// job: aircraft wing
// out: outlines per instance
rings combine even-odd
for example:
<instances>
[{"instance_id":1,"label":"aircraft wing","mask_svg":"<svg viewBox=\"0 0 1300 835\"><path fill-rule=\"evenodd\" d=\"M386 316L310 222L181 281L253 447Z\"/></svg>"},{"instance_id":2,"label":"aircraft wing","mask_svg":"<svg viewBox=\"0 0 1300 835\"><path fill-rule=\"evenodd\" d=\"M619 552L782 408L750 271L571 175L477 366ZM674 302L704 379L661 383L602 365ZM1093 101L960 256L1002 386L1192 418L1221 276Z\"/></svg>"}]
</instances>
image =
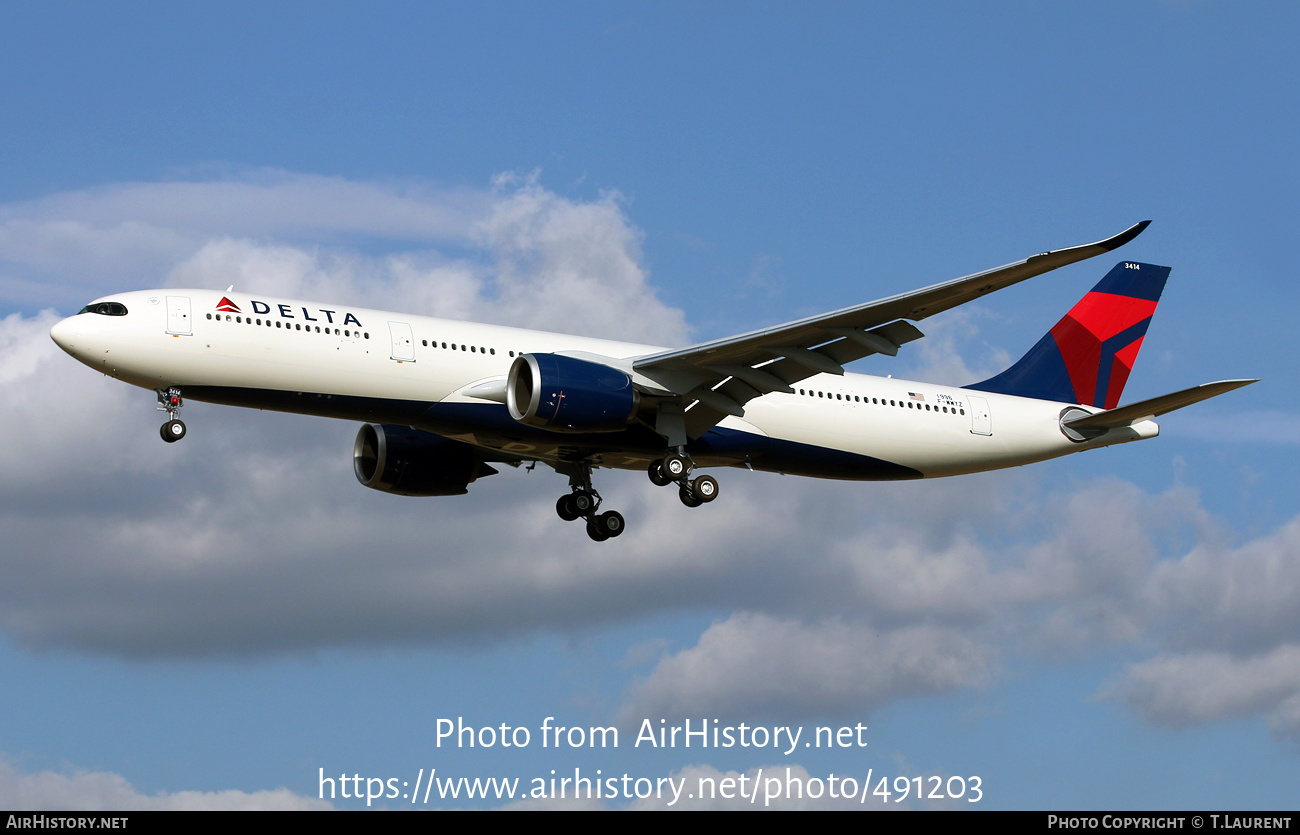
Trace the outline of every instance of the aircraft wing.
<instances>
[{"instance_id":1,"label":"aircraft wing","mask_svg":"<svg viewBox=\"0 0 1300 835\"><path fill-rule=\"evenodd\" d=\"M775 391L792 393L792 384L818 373L843 374L845 364L878 352L896 356L899 346L924 336L909 320L920 320L1027 279L1115 249L1132 240L1151 223L1145 220L1114 236L1098 242L1037 254L1018 262L899 295L781 325L681 349L642 356L632 362L640 381L652 381L663 391L680 399L687 410L686 435L696 438L728 414L742 417L747 400Z\"/></svg>"},{"instance_id":2,"label":"aircraft wing","mask_svg":"<svg viewBox=\"0 0 1300 835\"><path fill-rule=\"evenodd\" d=\"M1253 383L1259 381L1255 379L1239 379L1208 383L1177 392L1141 401L1125 406L1065 421L1065 427L1075 430L1103 430L1129 426Z\"/></svg>"}]
</instances>

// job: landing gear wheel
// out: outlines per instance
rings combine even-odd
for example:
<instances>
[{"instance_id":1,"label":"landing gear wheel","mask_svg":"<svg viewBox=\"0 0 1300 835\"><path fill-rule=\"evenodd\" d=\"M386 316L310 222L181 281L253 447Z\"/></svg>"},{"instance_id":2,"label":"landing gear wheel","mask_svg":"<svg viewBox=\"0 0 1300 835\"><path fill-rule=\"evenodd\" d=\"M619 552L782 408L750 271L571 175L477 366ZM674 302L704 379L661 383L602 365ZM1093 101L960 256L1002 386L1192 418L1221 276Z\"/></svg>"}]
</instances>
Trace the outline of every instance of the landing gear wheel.
<instances>
[{"instance_id":1,"label":"landing gear wheel","mask_svg":"<svg viewBox=\"0 0 1300 835\"><path fill-rule=\"evenodd\" d=\"M569 495L572 508L576 511L578 516L584 516L594 510L597 504L595 496L591 493L584 490L577 490Z\"/></svg>"},{"instance_id":2,"label":"landing gear wheel","mask_svg":"<svg viewBox=\"0 0 1300 835\"><path fill-rule=\"evenodd\" d=\"M587 520L586 530L589 537L596 542L602 542L608 539L611 535L605 532L601 526L599 520L600 517L593 517Z\"/></svg>"},{"instance_id":3,"label":"landing gear wheel","mask_svg":"<svg viewBox=\"0 0 1300 835\"><path fill-rule=\"evenodd\" d=\"M173 443L183 438L186 433L186 426L178 417L183 404L181 388L173 386L165 390L160 389L156 390L159 405L158 411L167 412L168 420L160 428L160 436L166 443Z\"/></svg>"},{"instance_id":4,"label":"landing gear wheel","mask_svg":"<svg viewBox=\"0 0 1300 835\"><path fill-rule=\"evenodd\" d=\"M573 506L573 498L572 494L567 494L562 496L557 500L556 507L557 514L565 521L576 521L581 515Z\"/></svg>"},{"instance_id":5,"label":"landing gear wheel","mask_svg":"<svg viewBox=\"0 0 1300 835\"><path fill-rule=\"evenodd\" d=\"M682 503L688 507L695 508L701 505L705 502L697 497L689 485L683 484L679 489L679 497Z\"/></svg>"},{"instance_id":6,"label":"landing gear wheel","mask_svg":"<svg viewBox=\"0 0 1300 835\"><path fill-rule=\"evenodd\" d=\"M187 431L184 423L178 419L173 419L163 424L160 428L160 437L166 442L173 443L185 437Z\"/></svg>"},{"instance_id":7,"label":"landing gear wheel","mask_svg":"<svg viewBox=\"0 0 1300 835\"><path fill-rule=\"evenodd\" d=\"M618 537L625 529L625 522L623 517L618 511L609 511L605 513L593 518L592 522L595 522L603 533L609 538Z\"/></svg>"},{"instance_id":8,"label":"landing gear wheel","mask_svg":"<svg viewBox=\"0 0 1300 835\"><path fill-rule=\"evenodd\" d=\"M652 461L648 467L648 474L651 481L657 486L667 486L673 482L673 478L665 472L662 461Z\"/></svg>"},{"instance_id":9,"label":"landing gear wheel","mask_svg":"<svg viewBox=\"0 0 1300 835\"><path fill-rule=\"evenodd\" d=\"M690 484L692 493L700 502L705 503L713 501L718 496L719 485L715 479L707 475L703 475L693 480Z\"/></svg>"},{"instance_id":10,"label":"landing gear wheel","mask_svg":"<svg viewBox=\"0 0 1300 835\"><path fill-rule=\"evenodd\" d=\"M679 453L673 452L666 454L662 462L663 471L669 476L670 480L676 480L685 476L690 472L690 460L685 456Z\"/></svg>"}]
</instances>

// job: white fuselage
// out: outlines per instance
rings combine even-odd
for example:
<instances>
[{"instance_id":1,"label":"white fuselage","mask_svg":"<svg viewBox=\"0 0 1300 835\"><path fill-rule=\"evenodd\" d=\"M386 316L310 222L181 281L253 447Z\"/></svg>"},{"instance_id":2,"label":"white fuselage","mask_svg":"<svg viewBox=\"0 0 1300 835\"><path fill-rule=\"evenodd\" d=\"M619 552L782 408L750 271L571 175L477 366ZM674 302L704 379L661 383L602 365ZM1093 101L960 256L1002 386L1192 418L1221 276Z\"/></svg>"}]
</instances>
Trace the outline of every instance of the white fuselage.
<instances>
[{"instance_id":1,"label":"white fuselage","mask_svg":"<svg viewBox=\"0 0 1300 835\"><path fill-rule=\"evenodd\" d=\"M509 456L550 461L574 447L597 451L599 466L641 468L662 454L662 441L645 427L631 427L628 433L573 436L513 423L504 405L481 393L505 378L515 358L523 353L579 352L613 358L630 358L665 350L653 346L348 307L204 290L156 290L117 294L97 301L125 305L126 315L85 313L60 321L51 332L58 344L88 367L149 390L178 387L192 399L418 427ZM1150 420L1083 442L1069 440L1059 426L1066 404L846 372L843 376L821 374L799 382L793 394L771 393L746 403L743 418L724 418L694 455L701 466L736 465L815 476L868 479L945 476L1014 466L1101 446L1155 436L1159 428ZM865 459L888 463L890 474L861 465Z\"/></svg>"}]
</instances>

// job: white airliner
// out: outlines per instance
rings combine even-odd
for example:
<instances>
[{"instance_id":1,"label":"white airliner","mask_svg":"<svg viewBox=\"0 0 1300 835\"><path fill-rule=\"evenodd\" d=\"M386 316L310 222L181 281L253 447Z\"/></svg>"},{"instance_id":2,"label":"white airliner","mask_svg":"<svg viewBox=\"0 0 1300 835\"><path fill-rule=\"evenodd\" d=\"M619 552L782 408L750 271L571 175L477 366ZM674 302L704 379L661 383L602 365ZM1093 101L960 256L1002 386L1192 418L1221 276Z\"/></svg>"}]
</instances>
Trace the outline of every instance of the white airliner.
<instances>
[{"instance_id":1,"label":"white airliner","mask_svg":"<svg viewBox=\"0 0 1300 835\"><path fill-rule=\"evenodd\" d=\"M50 335L66 352L93 369L156 393L169 418L160 431L172 443L187 433L178 417L184 397L216 403L363 421L353 449L355 476L367 487L408 496L461 495L475 479L498 472L489 463L543 462L569 478L570 489L556 504L564 520L585 519L588 534L597 542L622 533L625 519L616 511L604 511L590 476L597 467L644 469L656 485L677 484L682 502L691 508L716 499L719 483L695 468L730 466L823 478L885 480L947 476L1003 468L1158 435L1154 417L1255 381L1239 379L1212 383L1120 407L1118 402L1170 268L1122 261L1013 367L991 379L962 388L846 373L844 365L877 352L896 356L899 347L924 335L912 323L1026 279L1114 249L1137 237L1149 221L1100 242L1035 255L1017 263L858 306L687 348L675 349L237 293L173 289L132 292L103 297L53 327Z\"/></svg>"}]
</instances>

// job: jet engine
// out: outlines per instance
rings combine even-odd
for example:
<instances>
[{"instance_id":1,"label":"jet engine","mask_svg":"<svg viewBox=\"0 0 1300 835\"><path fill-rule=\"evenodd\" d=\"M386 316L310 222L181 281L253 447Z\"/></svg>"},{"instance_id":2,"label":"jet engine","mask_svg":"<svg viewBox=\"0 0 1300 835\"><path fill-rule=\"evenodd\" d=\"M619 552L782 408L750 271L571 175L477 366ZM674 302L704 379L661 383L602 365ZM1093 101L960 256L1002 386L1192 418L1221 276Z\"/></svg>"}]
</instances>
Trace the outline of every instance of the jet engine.
<instances>
[{"instance_id":1,"label":"jet engine","mask_svg":"<svg viewBox=\"0 0 1300 835\"><path fill-rule=\"evenodd\" d=\"M628 375L610 366L556 354L523 354L516 358L509 372L506 391L509 413L514 420L555 432L612 432L622 430L630 423L638 408L639 398Z\"/></svg>"},{"instance_id":2,"label":"jet engine","mask_svg":"<svg viewBox=\"0 0 1300 835\"><path fill-rule=\"evenodd\" d=\"M354 446L354 471L361 484L380 491L409 496L443 496L465 494L469 483L479 478L494 474L498 471L485 463L471 446L404 426L367 424L360 428Z\"/></svg>"}]
</instances>

